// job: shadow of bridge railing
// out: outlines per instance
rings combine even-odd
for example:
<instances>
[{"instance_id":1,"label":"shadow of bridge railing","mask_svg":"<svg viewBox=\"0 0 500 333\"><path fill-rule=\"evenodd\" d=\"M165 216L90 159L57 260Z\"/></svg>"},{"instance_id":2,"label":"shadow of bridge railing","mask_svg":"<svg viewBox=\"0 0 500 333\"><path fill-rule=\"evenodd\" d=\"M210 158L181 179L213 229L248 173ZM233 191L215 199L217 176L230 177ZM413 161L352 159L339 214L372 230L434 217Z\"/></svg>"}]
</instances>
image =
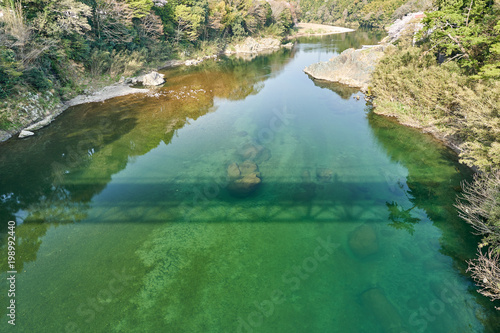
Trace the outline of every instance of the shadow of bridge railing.
<instances>
[{"instance_id":1,"label":"shadow of bridge railing","mask_svg":"<svg viewBox=\"0 0 500 333\"><path fill-rule=\"evenodd\" d=\"M168 182L129 182L125 183L111 182L100 193L93 196L87 207L85 222L94 223L148 223L181 222L300 222L306 221L335 223L368 220L387 221L388 214L386 202L394 199L395 195L407 200L402 189L384 181L367 183L343 182L337 180L329 182L268 182L264 181L254 192L247 196L236 196L226 189L227 183L202 181L190 182L181 180ZM93 187L91 183L80 183L67 186L77 198L79 193Z\"/></svg>"}]
</instances>

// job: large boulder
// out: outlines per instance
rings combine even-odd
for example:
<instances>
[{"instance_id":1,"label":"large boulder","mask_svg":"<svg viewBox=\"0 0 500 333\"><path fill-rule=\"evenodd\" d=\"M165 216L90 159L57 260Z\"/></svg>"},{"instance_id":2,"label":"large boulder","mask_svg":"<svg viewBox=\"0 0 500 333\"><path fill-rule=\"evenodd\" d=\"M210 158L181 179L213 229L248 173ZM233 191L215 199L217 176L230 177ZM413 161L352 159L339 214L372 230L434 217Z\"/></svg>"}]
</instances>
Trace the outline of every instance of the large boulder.
<instances>
[{"instance_id":1,"label":"large boulder","mask_svg":"<svg viewBox=\"0 0 500 333\"><path fill-rule=\"evenodd\" d=\"M230 181L227 188L231 194L238 196L245 196L255 191L259 184L261 183L260 172L258 172L258 167L253 161L247 160L239 165L236 163L232 163L228 166L227 171L227 175Z\"/></svg>"},{"instance_id":2,"label":"large boulder","mask_svg":"<svg viewBox=\"0 0 500 333\"><path fill-rule=\"evenodd\" d=\"M361 293L361 299L362 303L367 312L372 314L372 316L385 332L392 333L400 333L406 330L403 325L403 321L398 310L386 296L383 290L379 288L373 288Z\"/></svg>"},{"instance_id":3,"label":"large boulder","mask_svg":"<svg viewBox=\"0 0 500 333\"><path fill-rule=\"evenodd\" d=\"M334 172L330 169L326 168L317 168L316 173L317 180L324 183L332 181L333 173Z\"/></svg>"},{"instance_id":4,"label":"large boulder","mask_svg":"<svg viewBox=\"0 0 500 333\"><path fill-rule=\"evenodd\" d=\"M229 179L231 180L235 180L240 178L241 174L241 172L239 168L237 163L231 163L227 168L227 174Z\"/></svg>"},{"instance_id":5,"label":"large boulder","mask_svg":"<svg viewBox=\"0 0 500 333\"><path fill-rule=\"evenodd\" d=\"M232 182L228 186L228 190L233 194L239 196L245 196L251 193L256 190L257 186L261 183L260 174L261 173L253 172L242 177Z\"/></svg>"},{"instance_id":6,"label":"large boulder","mask_svg":"<svg viewBox=\"0 0 500 333\"><path fill-rule=\"evenodd\" d=\"M243 159L247 160L251 160L257 163L261 163L266 161L270 159L271 157L271 153L269 149L259 145L254 145L250 143L245 145L240 149L238 153Z\"/></svg>"},{"instance_id":7,"label":"large boulder","mask_svg":"<svg viewBox=\"0 0 500 333\"><path fill-rule=\"evenodd\" d=\"M363 258L378 252L379 248L377 234L375 230L370 224L365 224L355 229L349 236L349 246L354 254L355 254L359 257Z\"/></svg>"},{"instance_id":8,"label":"large boulder","mask_svg":"<svg viewBox=\"0 0 500 333\"><path fill-rule=\"evenodd\" d=\"M386 49L395 46L389 45L375 45L356 50L351 48L344 51L339 55L326 62L320 62L309 66L304 69L305 72L314 78L324 80L342 83L351 86L360 88L365 92L368 88L372 73L378 62L383 56Z\"/></svg>"},{"instance_id":9,"label":"large boulder","mask_svg":"<svg viewBox=\"0 0 500 333\"><path fill-rule=\"evenodd\" d=\"M131 83L137 83L137 82L141 83L145 86L157 86L162 84L165 82L164 78L164 74L161 74L155 71L153 71L147 74L143 75L142 75L136 78L132 79Z\"/></svg>"},{"instance_id":10,"label":"large boulder","mask_svg":"<svg viewBox=\"0 0 500 333\"><path fill-rule=\"evenodd\" d=\"M250 160L246 160L246 161L240 164L239 167L240 170L242 175L247 175L256 172L258 172L258 166L254 162Z\"/></svg>"}]
</instances>

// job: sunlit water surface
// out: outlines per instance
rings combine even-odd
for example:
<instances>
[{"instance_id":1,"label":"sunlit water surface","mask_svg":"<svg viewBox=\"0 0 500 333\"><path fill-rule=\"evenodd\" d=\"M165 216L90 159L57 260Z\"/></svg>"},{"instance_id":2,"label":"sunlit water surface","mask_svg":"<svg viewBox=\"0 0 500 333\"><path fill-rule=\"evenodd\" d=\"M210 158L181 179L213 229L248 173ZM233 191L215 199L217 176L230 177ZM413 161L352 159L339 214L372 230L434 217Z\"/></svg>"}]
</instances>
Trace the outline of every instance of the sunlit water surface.
<instances>
[{"instance_id":1,"label":"sunlit water surface","mask_svg":"<svg viewBox=\"0 0 500 333\"><path fill-rule=\"evenodd\" d=\"M165 70L167 84L146 96L139 94L71 108L48 127L25 140L14 139L0 145L0 213L3 234L1 242L6 259L7 220L17 220L16 331L21 332L475 332L498 332L499 320L491 302L479 295L465 272L467 259L473 258L477 242L453 206L461 181L470 177L469 171L457 163L455 155L430 137L373 114L357 90L334 84L313 81L301 70L311 63L327 60L346 48L375 43L381 37L375 33L360 32L301 40L294 48L249 60L233 59L203 63L200 67ZM228 192L227 166L234 162L240 165L248 158L257 164L262 182L247 196ZM7 330L6 260L2 260L2 332Z\"/></svg>"}]
</instances>

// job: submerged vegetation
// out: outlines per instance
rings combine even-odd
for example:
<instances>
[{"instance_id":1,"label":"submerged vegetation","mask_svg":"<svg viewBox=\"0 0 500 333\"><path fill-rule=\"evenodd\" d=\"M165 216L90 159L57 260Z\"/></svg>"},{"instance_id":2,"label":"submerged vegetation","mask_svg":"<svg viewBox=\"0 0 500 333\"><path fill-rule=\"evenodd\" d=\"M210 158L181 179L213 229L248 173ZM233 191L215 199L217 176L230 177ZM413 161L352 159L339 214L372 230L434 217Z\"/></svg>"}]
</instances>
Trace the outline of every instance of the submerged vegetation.
<instances>
[{"instance_id":1,"label":"submerged vegetation","mask_svg":"<svg viewBox=\"0 0 500 333\"><path fill-rule=\"evenodd\" d=\"M462 163L474 168L480 172L472 184L464 184L464 194L457 206L463 219L472 225L483 238L477 259L469 262L469 269L481 288L480 292L493 300L500 299L500 258L500 182L499 177L500 155L500 3L495 0L467 1L455 0L450 1L434 0L434 11L427 13L423 21L423 29L415 36L409 36L399 41L399 45L385 56L378 65L373 77L371 92L376 97L377 113L397 117L400 122L432 132L458 151Z\"/></svg>"}]
</instances>

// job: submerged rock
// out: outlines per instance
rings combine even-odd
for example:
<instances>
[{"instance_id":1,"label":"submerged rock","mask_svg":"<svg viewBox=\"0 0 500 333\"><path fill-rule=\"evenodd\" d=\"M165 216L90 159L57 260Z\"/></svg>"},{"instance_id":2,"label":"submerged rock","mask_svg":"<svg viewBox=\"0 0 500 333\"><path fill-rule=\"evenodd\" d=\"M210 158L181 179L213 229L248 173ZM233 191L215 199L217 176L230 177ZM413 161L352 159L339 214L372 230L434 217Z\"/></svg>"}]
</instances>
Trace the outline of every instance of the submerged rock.
<instances>
[{"instance_id":1,"label":"submerged rock","mask_svg":"<svg viewBox=\"0 0 500 333\"><path fill-rule=\"evenodd\" d=\"M368 312L372 313L377 322L380 324L384 332L400 333L404 330L402 318L397 309L387 298L382 289L378 288L372 288L362 293L361 298L363 305Z\"/></svg>"},{"instance_id":2,"label":"submerged rock","mask_svg":"<svg viewBox=\"0 0 500 333\"><path fill-rule=\"evenodd\" d=\"M256 163L261 163L266 161L270 159L271 157L271 153L269 149L259 145L247 144L242 147L243 148L239 151L239 155L245 160L251 160L255 162Z\"/></svg>"},{"instance_id":3,"label":"submerged rock","mask_svg":"<svg viewBox=\"0 0 500 333\"><path fill-rule=\"evenodd\" d=\"M244 196L249 194L256 190L256 189L261 182L260 174L257 164L252 161L248 160L239 165L236 163L232 163L228 166L227 171L227 175L230 181L227 188L231 194L238 196Z\"/></svg>"},{"instance_id":4,"label":"submerged rock","mask_svg":"<svg viewBox=\"0 0 500 333\"><path fill-rule=\"evenodd\" d=\"M329 182L331 181L333 176L333 172L331 169L325 168L317 168L316 173L317 180L321 182Z\"/></svg>"},{"instance_id":5,"label":"submerged rock","mask_svg":"<svg viewBox=\"0 0 500 333\"><path fill-rule=\"evenodd\" d=\"M234 180L240 178L241 174L240 170L237 163L232 163L228 166L227 171L228 178L231 180Z\"/></svg>"},{"instance_id":6,"label":"submerged rock","mask_svg":"<svg viewBox=\"0 0 500 333\"><path fill-rule=\"evenodd\" d=\"M376 65L383 55L387 48L395 46L389 45L376 45L357 50L351 48L344 51L339 55L326 62L321 62L308 66L303 70L314 78L324 80L342 83L350 86L362 88L361 90L366 91L371 78L371 74L374 70Z\"/></svg>"},{"instance_id":7,"label":"submerged rock","mask_svg":"<svg viewBox=\"0 0 500 333\"><path fill-rule=\"evenodd\" d=\"M19 135L18 137L20 138L24 138L29 136L33 136L34 134L33 132L26 130L22 130Z\"/></svg>"},{"instance_id":8,"label":"submerged rock","mask_svg":"<svg viewBox=\"0 0 500 333\"><path fill-rule=\"evenodd\" d=\"M354 254L355 254L359 257L363 258L370 255L377 253L379 249L377 235L375 230L370 224L365 224L355 229L349 236L349 246Z\"/></svg>"},{"instance_id":9,"label":"submerged rock","mask_svg":"<svg viewBox=\"0 0 500 333\"><path fill-rule=\"evenodd\" d=\"M228 189L232 194L240 196L248 195L249 194L256 190L257 186L261 183L260 174L261 173L253 172L242 177L232 182L228 185Z\"/></svg>"},{"instance_id":10,"label":"submerged rock","mask_svg":"<svg viewBox=\"0 0 500 333\"><path fill-rule=\"evenodd\" d=\"M252 161L248 160L247 160L238 166L241 172L241 175L247 175L258 171L258 167L257 164Z\"/></svg>"}]
</instances>

